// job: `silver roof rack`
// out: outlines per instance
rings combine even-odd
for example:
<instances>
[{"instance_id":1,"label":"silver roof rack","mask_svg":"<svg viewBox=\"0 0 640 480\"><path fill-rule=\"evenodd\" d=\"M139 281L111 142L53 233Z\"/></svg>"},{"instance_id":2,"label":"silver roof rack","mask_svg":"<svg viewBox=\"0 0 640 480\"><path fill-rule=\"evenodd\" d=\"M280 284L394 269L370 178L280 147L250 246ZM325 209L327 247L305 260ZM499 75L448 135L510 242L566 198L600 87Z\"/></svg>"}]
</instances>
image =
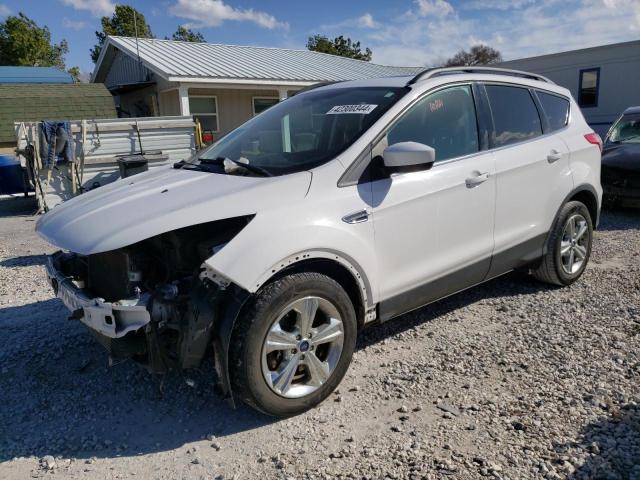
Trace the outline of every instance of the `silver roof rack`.
<instances>
[{"instance_id":1,"label":"silver roof rack","mask_svg":"<svg viewBox=\"0 0 640 480\"><path fill-rule=\"evenodd\" d=\"M552 84L554 84L554 82L543 76L533 73L515 70L492 67L461 66L463 67L435 68L426 69L415 76L406 84L411 85L417 83L418 81L445 75L460 74L476 73L500 75L513 76L541 81Z\"/></svg>"}]
</instances>

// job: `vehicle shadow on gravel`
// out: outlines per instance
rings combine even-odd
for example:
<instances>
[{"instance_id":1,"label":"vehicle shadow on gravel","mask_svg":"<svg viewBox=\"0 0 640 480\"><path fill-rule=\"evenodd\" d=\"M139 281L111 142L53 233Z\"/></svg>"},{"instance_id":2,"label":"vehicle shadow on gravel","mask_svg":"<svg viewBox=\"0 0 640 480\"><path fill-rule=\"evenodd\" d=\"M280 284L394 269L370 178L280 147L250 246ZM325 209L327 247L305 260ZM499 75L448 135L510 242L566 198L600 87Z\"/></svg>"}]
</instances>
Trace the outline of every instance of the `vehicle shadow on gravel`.
<instances>
[{"instance_id":1,"label":"vehicle shadow on gravel","mask_svg":"<svg viewBox=\"0 0 640 480\"><path fill-rule=\"evenodd\" d=\"M614 412L608 417L587 425L581 432L581 441L577 444L573 443L556 445L556 451L560 457L572 456L572 451L579 449L588 453L587 460L581 466L577 468L569 478L576 480L599 479L626 479L635 480L640 479L640 406L633 404L627 404Z\"/></svg>"},{"instance_id":2,"label":"vehicle shadow on gravel","mask_svg":"<svg viewBox=\"0 0 640 480\"><path fill-rule=\"evenodd\" d=\"M0 308L0 405L0 463L15 457L48 455L86 459L94 457L125 457L173 450L191 442L221 437L257 428L276 421L240 404L234 411L216 391L213 361L207 361L198 370L188 372L188 378L177 374L167 375L160 390L160 381L131 361L109 367L107 355L80 322L67 320L68 314L60 300L52 299L20 306Z\"/></svg>"},{"instance_id":3,"label":"vehicle shadow on gravel","mask_svg":"<svg viewBox=\"0 0 640 480\"><path fill-rule=\"evenodd\" d=\"M46 263L47 255L27 255L14 257L10 258L0 261L0 266L9 268L14 267L27 267L39 265L43 265Z\"/></svg>"}]
</instances>

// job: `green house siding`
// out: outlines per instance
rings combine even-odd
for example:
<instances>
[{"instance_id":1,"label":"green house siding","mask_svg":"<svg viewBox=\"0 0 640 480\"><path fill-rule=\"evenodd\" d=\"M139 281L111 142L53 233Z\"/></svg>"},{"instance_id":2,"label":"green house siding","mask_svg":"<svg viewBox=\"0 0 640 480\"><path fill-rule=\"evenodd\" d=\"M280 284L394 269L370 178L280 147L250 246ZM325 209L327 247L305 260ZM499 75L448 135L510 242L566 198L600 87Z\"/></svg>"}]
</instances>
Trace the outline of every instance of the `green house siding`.
<instances>
[{"instance_id":1,"label":"green house siding","mask_svg":"<svg viewBox=\"0 0 640 480\"><path fill-rule=\"evenodd\" d=\"M14 122L21 121L97 119L113 118L117 116L112 96L103 84L92 83L88 84L78 83L74 84L24 84L18 85L0 84L0 147L8 147L15 146L16 141L15 137Z\"/></svg>"}]
</instances>

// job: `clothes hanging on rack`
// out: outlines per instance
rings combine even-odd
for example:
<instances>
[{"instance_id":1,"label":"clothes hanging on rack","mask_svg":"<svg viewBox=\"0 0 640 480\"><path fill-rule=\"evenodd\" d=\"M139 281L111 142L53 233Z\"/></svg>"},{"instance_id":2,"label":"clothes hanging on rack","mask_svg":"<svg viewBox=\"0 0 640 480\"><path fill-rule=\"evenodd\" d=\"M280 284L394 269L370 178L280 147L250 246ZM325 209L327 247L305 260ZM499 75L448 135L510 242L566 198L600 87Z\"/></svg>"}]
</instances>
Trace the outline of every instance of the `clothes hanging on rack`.
<instances>
[{"instance_id":1,"label":"clothes hanging on rack","mask_svg":"<svg viewBox=\"0 0 640 480\"><path fill-rule=\"evenodd\" d=\"M41 155L45 167L50 168L56 165L59 161L68 162L73 162L75 152L73 138L71 131L71 125L69 121L43 121L40 123L41 129L42 140L41 144L42 148Z\"/></svg>"}]
</instances>

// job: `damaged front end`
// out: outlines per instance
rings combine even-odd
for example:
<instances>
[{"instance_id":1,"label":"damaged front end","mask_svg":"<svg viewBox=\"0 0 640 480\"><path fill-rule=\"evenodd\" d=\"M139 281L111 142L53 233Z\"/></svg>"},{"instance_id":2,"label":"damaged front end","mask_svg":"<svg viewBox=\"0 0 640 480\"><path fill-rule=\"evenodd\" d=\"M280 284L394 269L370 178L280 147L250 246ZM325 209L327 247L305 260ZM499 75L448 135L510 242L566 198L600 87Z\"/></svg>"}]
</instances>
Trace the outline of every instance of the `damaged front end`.
<instances>
[{"instance_id":1,"label":"damaged front end","mask_svg":"<svg viewBox=\"0 0 640 480\"><path fill-rule=\"evenodd\" d=\"M108 351L113 362L131 358L154 372L165 373L173 370L197 367L210 349L214 348L218 376L224 391L228 393L226 354L233 323L249 293L233 284L218 279L203 266L203 262L215 254L250 222L253 216L243 216L188 227L165 233L120 249L88 255L58 252L48 258L47 275L55 293L71 311L70 318L82 321Z\"/></svg>"}]
</instances>

